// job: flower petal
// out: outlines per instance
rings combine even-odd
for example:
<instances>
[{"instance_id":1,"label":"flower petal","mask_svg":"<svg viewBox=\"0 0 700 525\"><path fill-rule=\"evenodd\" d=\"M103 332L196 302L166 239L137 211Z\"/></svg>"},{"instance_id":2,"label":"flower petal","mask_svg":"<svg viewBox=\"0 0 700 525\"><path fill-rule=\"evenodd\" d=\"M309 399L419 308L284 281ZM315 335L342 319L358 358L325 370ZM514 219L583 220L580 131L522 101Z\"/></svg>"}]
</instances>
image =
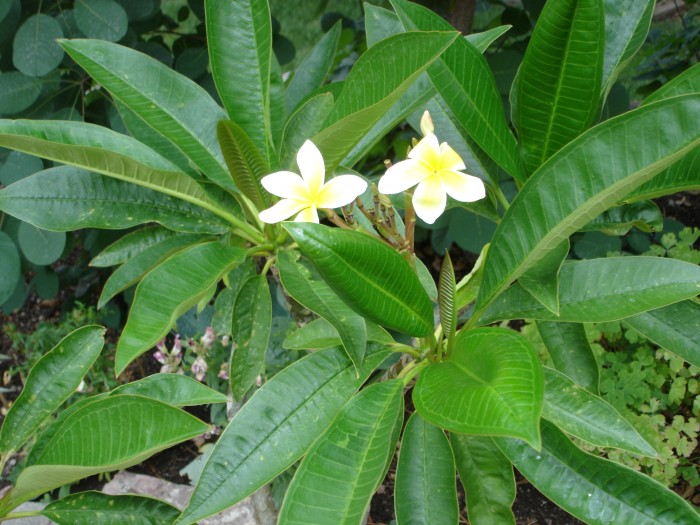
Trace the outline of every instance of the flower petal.
<instances>
[{"instance_id":1,"label":"flower petal","mask_svg":"<svg viewBox=\"0 0 700 525\"><path fill-rule=\"evenodd\" d=\"M299 222L312 222L319 223L319 219L316 207L312 205L300 211L298 215L294 219L294 221Z\"/></svg>"},{"instance_id":2,"label":"flower petal","mask_svg":"<svg viewBox=\"0 0 700 525\"><path fill-rule=\"evenodd\" d=\"M325 179L325 165L321 154L317 147L308 139L302 146L297 154L297 164L300 170L302 176L308 187L310 195L315 198L321 190Z\"/></svg>"},{"instance_id":3,"label":"flower petal","mask_svg":"<svg viewBox=\"0 0 700 525\"><path fill-rule=\"evenodd\" d=\"M261 179L262 186L270 193L276 196L288 199L303 200L309 200L309 193L307 185L303 179L298 175L289 171L280 171L266 176Z\"/></svg>"},{"instance_id":4,"label":"flower petal","mask_svg":"<svg viewBox=\"0 0 700 525\"><path fill-rule=\"evenodd\" d=\"M442 214L446 206L446 193L441 180L438 176L430 176L419 183L412 200L415 211L418 217L429 224L433 224L438 217Z\"/></svg>"},{"instance_id":5,"label":"flower petal","mask_svg":"<svg viewBox=\"0 0 700 525\"><path fill-rule=\"evenodd\" d=\"M457 152L444 141L440 146L440 169L462 170L466 169L466 166Z\"/></svg>"},{"instance_id":6,"label":"flower petal","mask_svg":"<svg viewBox=\"0 0 700 525\"><path fill-rule=\"evenodd\" d=\"M408 154L408 158L417 160L423 163L430 169L437 169L440 161L440 147L437 137L433 134L427 134Z\"/></svg>"},{"instance_id":7,"label":"flower petal","mask_svg":"<svg viewBox=\"0 0 700 525\"><path fill-rule=\"evenodd\" d=\"M387 194L393 194L402 192L417 184L425 178L430 176L431 172L425 168L423 164L413 159L407 159L407 160L399 162L390 167L381 178L378 184L378 189L380 193Z\"/></svg>"},{"instance_id":8,"label":"flower petal","mask_svg":"<svg viewBox=\"0 0 700 525\"><path fill-rule=\"evenodd\" d=\"M453 198L462 202L473 202L482 199L486 196L485 187L483 181L476 177L452 170L445 169L438 174L442 180L446 192Z\"/></svg>"},{"instance_id":9,"label":"flower petal","mask_svg":"<svg viewBox=\"0 0 700 525\"><path fill-rule=\"evenodd\" d=\"M316 200L317 207L322 208L336 208L343 206L352 202L367 189L367 183L361 178L354 175L341 175L330 180L322 189Z\"/></svg>"},{"instance_id":10,"label":"flower petal","mask_svg":"<svg viewBox=\"0 0 700 525\"><path fill-rule=\"evenodd\" d=\"M309 206L308 202L291 199L283 199L271 207L260 212L259 215L260 220L266 223L276 223L284 220L303 209L304 208Z\"/></svg>"}]
</instances>

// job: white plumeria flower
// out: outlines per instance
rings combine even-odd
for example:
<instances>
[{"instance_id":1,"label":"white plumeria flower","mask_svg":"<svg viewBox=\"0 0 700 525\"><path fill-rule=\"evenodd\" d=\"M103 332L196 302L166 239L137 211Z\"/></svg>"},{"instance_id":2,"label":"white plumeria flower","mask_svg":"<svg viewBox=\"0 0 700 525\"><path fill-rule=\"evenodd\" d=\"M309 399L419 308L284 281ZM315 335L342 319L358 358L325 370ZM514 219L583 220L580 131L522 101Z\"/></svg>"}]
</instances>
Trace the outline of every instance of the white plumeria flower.
<instances>
[{"instance_id":1,"label":"white plumeria flower","mask_svg":"<svg viewBox=\"0 0 700 525\"><path fill-rule=\"evenodd\" d=\"M461 172L466 166L458 154L446 143L439 144L429 115L426 110L421 121L421 128L426 136L409 152L407 160L399 162L388 169L379 181L378 190L384 194L393 194L402 192L417 184L412 200L416 215L427 223L432 224L444 212L448 195L461 202L473 202L485 197L485 187L481 179Z\"/></svg>"},{"instance_id":2,"label":"white plumeria flower","mask_svg":"<svg viewBox=\"0 0 700 525\"><path fill-rule=\"evenodd\" d=\"M294 221L319 223L318 210L337 208L351 203L367 189L367 183L361 178L354 175L344 175L338 176L325 183L325 166L321 153L311 141L307 140L297 154L297 161L302 177L290 171L281 171L266 176L261 179L262 186L272 194L282 198L277 204L259 213L260 220L266 223L277 223L297 214Z\"/></svg>"}]
</instances>

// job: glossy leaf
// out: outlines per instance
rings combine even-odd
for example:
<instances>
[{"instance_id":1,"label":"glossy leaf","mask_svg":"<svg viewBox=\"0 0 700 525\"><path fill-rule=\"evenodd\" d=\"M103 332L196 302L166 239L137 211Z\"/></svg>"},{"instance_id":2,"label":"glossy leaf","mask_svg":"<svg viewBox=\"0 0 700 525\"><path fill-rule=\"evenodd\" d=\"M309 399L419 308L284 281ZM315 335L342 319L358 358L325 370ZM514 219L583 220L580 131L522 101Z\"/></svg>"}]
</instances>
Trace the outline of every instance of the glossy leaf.
<instances>
[{"instance_id":1,"label":"glossy leaf","mask_svg":"<svg viewBox=\"0 0 700 525\"><path fill-rule=\"evenodd\" d=\"M395 480L395 510L398 525L444 524L443 525L457 524L459 520L459 512L455 479L455 461L450 444L443 430L427 422L415 412L409 419L403 433Z\"/></svg>"},{"instance_id":2,"label":"glossy leaf","mask_svg":"<svg viewBox=\"0 0 700 525\"><path fill-rule=\"evenodd\" d=\"M247 280L243 285L237 296L233 313L233 326L232 330L235 347L231 361L231 383L234 399L241 400L246 393L255 382L257 377L261 372L265 363L265 356L271 331L272 305L269 287L265 275L260 275Z\"/></svg>"},{"instance_id":3,"label":"glossy leaf","mask_svg":"<svg viewBox=\"0 0 700 525\"><path fill-rule=\"evenodd\" d=\"M544 367L545 391L543 417L553 423L562 430L595 446L616 448L647 456L657 457L656 451L617 410L601 398L575 385L573 381L560 372Z\"/></svg>"},{"instance_id":4,"label":"glossy leaf","mask_svg":"<svg viewBox=\"0 0 700 525\"><path fill-rule=\"evenodd\" d=\"M464 38L458 38L452 44L428 70L431 81L449 108L471 139L508 173L518 180L524 180L524 173L514 136L510 132L495 81L486 60L478 50ZM409 31L443 31L452 27L440 17L425 7L403 0L392 0L392 4L397 12L405 28Z\"/></svg>"},{"instance_id":5,"label":"glossy leaf","mask_svg":"<svg viewBox=\"0 0 700 525\"><path fill-rule=\"evenodd\" d=\"M225 403L228 399L226 395L216 391L190 377L174 373L158 373L122 385L113 390L109 395L135 395L157 400L175 407L193 406L216 403Z\"/></svg>"},{"instance_id":6,"label":"glossy leaf","mask_svg":"<svg viewBox=\"0 0 700 525\"><path fill-rule=\"evenodd\" d=\"M341 346L342 342L338 332L331 323L322 318L316 319L292 332L283 342L283 346L288 349L297 350L314 350L328 348L336 346ZM393 342L393 339L389 333L381 327L373 323L367 322L367 342L375 341L384 344L389 344Z\"/></svg>"},{"instance_id":7,"label":"glossy leaf","mask_svg":"<svg viewBox=\"0 0 700 525\"><path fill-rule=\"evenodd\" d=\"M325 434L314 443L300 465L287 491L278 520L279 525L323 525L330 524L347 525L360 523L368 507L372 495L381 482L388 467L389 459L393 454L403 417L403 380L391 380L372 385L363 390L345 405Z\"/></svg>"},{"instance_id":8,"label":"glossy leaf","mask_svg":"<svg viewBox=\"0 0 700 525\"><path fill-rule=\"evenodd\" d=\"M445 252L439 277L438 288L438 298L440 314L440 320L444 335L449 341L453 340L455 335L457 323L457 311L455 308L456 283L453 265L449 256L449 252Z\"/></svg>"},{"instance_id":9,"label":"glossy leaf","mask_svg":"<svg viewBox=\"0 0 700 525\"><path fill-rule=\"evenodd\" d=\"M700 144L700 94L671 99L638 109L600 124L563 148L534 174L513 201L493 237L477 304L482 308L540 259L594 217L612 206L623 197Z\"/></svg>"},{"instance_id":10,"label":"glossy leaf","mask_svg":"<svg viewBox=\"0 0 700 525\"><path fill-rule=\"evenodd\" d=\"M497 328L482 328L458 333L453 353L447 360L432 364L423 370L413 391L413 400L417 411L427 420L449 431L464 434L518 436L539 447L539 421L543 400L543 380L541 366L530 343L516 332Z\"/></svg>"},{"instance_id":11,"label":"glossy leaf","mask_svg":"<svg viewBox=\"0 0 700 525\"><path fill-rule=\"evenodd\" d=\"M229 288L225 288L217 294L214 304L214 314L211 323L212 328L215 334L220 335L231 335L233 318L233 310L237 292Z\"/></svg>"},{"instance_id":12,"label":"glossy leaf","mask_svg":"<svg viewBox=\"0 0 700 525\"><path fill-rule=\"evenodd\" d=\"M691 364L700 367L700 304L691 300L687 300L626 318L623 323L639 332L644 336L656 344L677 355Z\"/></svg>"},{"instance_id":13,"label":"glossy leaf","mask_svg":"<svg viewBox=\"0 0 700 525\"><path fill-rule=\"evenodd\" d=\"M547 422L542 422L542 450L535 450L523 442L514 439L496 438L498 445L524 476L544 495L569 513L591 525L630 524L669 525L698 523L698 514L685 500L649 477L607 460L596 457L578 450L568 437Z\"/></svg>"},{"instance_id":14,"label":"glossy leaf","mask_svg":"<svg viewBox=\"0 0 700 525\"><path fill-rule=\"evenodd\" d=\"M117 347L115 362L116 373L120 374L131 361L153 346L165 336L178 318L193 306L229 271L242 262L244 254L243 249L227 247L217 241L193 246L174 255L145 276L137 288L128 321L123 331Z\"/></svg>"},{"instance_id":15,"label":"glossy leaf","mask_svg":"<svg viewBox=\"0 0 700 525\"><path fill-rule=\"evenodd\" d=\"M494 42L513 27L510 25L503 25L481 32L468 34L464 37L479 51L483 53Z\"/></svg>"},{"instance_id":16,"label":"glossy leaf","mask_svg":"<svg viewBox=\"0 0 700 525\"><path fill-rule=\"evenodd\" d=\"M569 252L570 245L567 239L549 253L537 264L521 275L518 281L522 287L526 290L539 302L555 315L559 315L559 275L561 267Z\"/></svg>"},{"instance_id":17,"label":"glossy leaf","mask_svg":"<svg viewBox=\"0 0 700 525\"><path fill-rule=\"evenodd\" d=\"M511 509L516 493L516 486L511 462L506 458L490 437L470 436L451 434L450 439L460 479L465 491L468 518L471 525L515 525L515 518Z\"/></svg>"},{"instance_id":18,"label":"glossy leaf","mask_svg":"<svg viewBox=\"0 0 700 525\"><path fill-rule=\"evenodd\" d=\"M13 53L12 60L13 64L21 73L33 77L43 77L59 66L64 56L63 50L56 44L56 40L63 37L63 30L56 19L46 14L35 14L25 20L15 34L13 44Z\"/></svg>"},{"instance_id":19,"label":"glossy leaf","mask_svg":"<svg viewBox=\"0 0 700 525\"><path fill-rule=\"evenodd\" d=\"M82 33L89 37L114 42L123 38L128 29L128 17L122 6L113 0L77 0L75 4L74 15L76 24Z\"/></svg>"},{"instance_id":20,"label":"glossy leaf","mask_svg":"<svg viewBox=\"0 0 700 525\"><path fill-rule=\"evenodd\" d=\"M646 232L655 232L663 230L663 216L661 211L657 205L652 201L642 201L611 208L591 221L583 227L580 231L595 231L599 230L609 235L619 236L627 233L631 228L636 227L638 230Z\"/></svg>"},{"instance_id":21,"label":"glossy leaf","mask_svg":"<svg viewBox=\"0 0 700 525\"><path fill-rule=\"evenodd\" d=\"M695 191L700 190L700 147L698 147L679 160L628 195L623 200L626 202L636 202L651 199L684 191Z\"/></svg>"},{"instance_id":22,"label":"glossy leaf","mask_svg":"<svg viewBox=\"0 0 700 525\"><path fill-rule=\"evenodd\" d=\"M205 5L208 49L212 72L217 89L230 119L244 130L269 165L272 158L272 135L270 117L270 82L272 51L272 33L269 7L267 0L206 0Z\"/></svg>"},{"instance_id":23,"label":"glossy leaf","mask_svg":"<svg viewBox=\"0 0 700 525\"><path fill-rule=\"evenodd\" d=\"M700 64L695 64L668 82L644 99L643 105L647 105L662 100L678 96L700 92Z\"/></svg>"},{"instance_id":24,"label":"glossy leaf","mask_svg":"<svg viewBox=\"0 0 700 525\"><path fill-rule=\"evenodd\" d=\"M178 147L211 180L224 187L233 188L232 180L225 167L216 136L216 123L225 118L225 114L204 89L155 59L129 48L101 40L64 40L61 44L71 57L116 98L145 122ZM167 90L159 89L163 85L168 86Z\"/></svg>"},{"instance_id":25,"label":"glossy leaf","mask_svg":"<svg viewBox=\"0 0 700 525\"><path fill-rule=\"evenodd\" d=\"M84 376L97 358L104 344L104 327L91 325L75 330L64 338L50 351L40 358L32 368L20 395L12 405L5 418L0 434L0 451L7 453L11 451L17 451L30 436L37 431L39 425L67 399L74 393Z\"/></svg>"},{"instance_id":26,"label":"glossy leaf","mask_svg":"<svg viewBox=\"0 0 700 525\"><path fill-rule=\"evenodd\" d=\"M41 515L60 525L109 525L119 522L127 522L134 525L171 525L180 513L179 509L165 502L149 497L137 495L112 495L94 491L87 491L69 495L59 500L51 502L41 511Z\"/></svg>"},{"instance_id":27,"label":"glossy leaf","mask_svg":"<svg viewBox=\"0 0 700 525\"><path fill-rule=\"evenodd\" d=\"M159 226L146 226L142 228L126 234L103 250L89 262L90 266L103 268L123 264L152 246L158 244L168 238L177 234L172 231Z\"/></svg>"},{"instance_id":28,"label":"glossy leaf","mask_svg":"<svg viewBox=\"0 0 700 525\"><path fill-rule=\"evenodd\" d=\"M330 287L352 308L370 320L382 326L415 336L427 336L433 332L433 311L432 306L416 275L402 256L383 242L353 231L340 230L309 223L287 223L285 227L300 247L302 253L312 261Z\"/></svg>"},{"instance_id":29,"label":"glossy leaf","mask_svg":"<svg viewBox=\"0 0 700 525\"><path fill-rule=\"evenodd\" d=\"M280 157L280 165L284 168L293 168L295 161L295 155L307 139L322 130L323 121L331 109L334 103L333 94L325 92L310 97L294 112L290 116L284 128Z\"/></svg>"},{"instance_id":30,"label":"glossy leaf","mask_svg":"<svg viewBox=\"0 0 700 525\"><path fill-rule=\"evenodd\" d=\"M353 395L377 365L388 356L387 351L368 355L358 378L352 361L339 349L330 349L308 355L283 370L256 392L235 416L219 439L204 469L188 506L177 523L183 525L195 522L235 504L284 471L299 459L332 422L341 408Z\"/></svg>"},{"instance_id":31,"label":"glossy leaf","mask_svg":"<svg viewBox=\"0 0 700 525\"><path fill-rule=\"evenodd\" d=\"M700 267L680 260L642 256L636 257L616 257L569 262L562 266L560 277L560 306L559 315L554 314L543 306L519 285L514 285L496 299L481 318L480 323L487 323L502 319L530 319L572 322L604 322L620 319L696 296L700 291Z\"/></svg>"},{"instance_id":32,"label":"glossy leaf","mask_svg":"<svg viewBox=\"0 0 700 525\"><path fill-rule=\"evenodd\" d=\"M367 47L372 47L378 42L392 35L400 33L404 31L403 27L398 16L393 12L387 9L365 2L364 7L365 28L367 43Z\"/></svg>"},{"instance_id":33,"label":"glossy leaf","mask_svg":"<svg viewBox=\"0 0 700 525\"><path fill-rule=\"evenodd\" d=\"M549 355L556 369L563 373L576 384L594 394L599 394L599 374L598 365L590 345L583 325L578 323L572 323L545 321L538 321L536 324L540 335L547 349Z\"/></svg>"},{"instance_id":34,"label":"glossy leaf","mask_svg":"<svg viewBox=\"0 0 700 525\"><path fill-rule=\"evenodd\" d=\"M0 306L11 297L21 276L21 265L19 253L15 244L9 236L4 232L0 231L0 266L3 270L0 274Z\"/></svg>"}]
</instances>

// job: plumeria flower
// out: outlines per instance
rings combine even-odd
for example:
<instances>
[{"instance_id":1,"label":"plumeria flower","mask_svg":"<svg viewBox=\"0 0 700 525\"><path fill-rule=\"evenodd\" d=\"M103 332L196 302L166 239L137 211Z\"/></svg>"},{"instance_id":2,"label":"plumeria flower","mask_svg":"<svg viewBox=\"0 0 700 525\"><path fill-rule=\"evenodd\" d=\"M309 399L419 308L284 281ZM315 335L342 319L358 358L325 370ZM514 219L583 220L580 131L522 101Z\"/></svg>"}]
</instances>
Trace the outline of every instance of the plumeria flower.
<instances>
[{"instance_id":1,"label":"plumeria flower","mask_svg":"<svg viewBox=\"0 0 700 525\"><path fill-rule=\"evenodd\" d=\"M307 140L297 154L297 161L302 177L290 171L281 171L266 176L261 179L262 186L272 194L282 198L277 204L259 213L260 220L266 223L278 223L296 214L294 221L319 223L317 210L321 208L328 209L337 208L351 203L367 189L367 183L361 178L354 175L344 175L338 176L325 183L325 166L321 153L311 141Z\"/></svg>"},{"instance_id":2,"label":"plumeria flower","mask_svg":"<svg viewBox=\"0 0 700 525\"><path fill-rule=\"evenodd\" d=\"M393 194L402 192L417 185L412 200L416 215L427 223L432 224L444 212L448 195L461 202L471 202L485 198L485 186L479 178L460 172L467 168L458 154L446 143L439 144L429 115L426 110L421 121L421 129L425 136L409 153L407 160L399 162L388 169L379 181L378 190L384 194Z\"/></svg>"}]
</instances>

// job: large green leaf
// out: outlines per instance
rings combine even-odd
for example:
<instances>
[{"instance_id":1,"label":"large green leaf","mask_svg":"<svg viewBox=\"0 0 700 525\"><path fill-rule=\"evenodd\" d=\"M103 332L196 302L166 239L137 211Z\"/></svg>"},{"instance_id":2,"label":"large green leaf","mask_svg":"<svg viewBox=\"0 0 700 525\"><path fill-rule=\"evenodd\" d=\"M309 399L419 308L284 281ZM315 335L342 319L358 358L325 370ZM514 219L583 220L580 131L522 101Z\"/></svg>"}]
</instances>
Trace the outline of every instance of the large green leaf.
<instances>
[{"instance_id":1,"label":"large green leaf","mask_svg":"<svg viewBox=\"0 0 700 525\"><path fill-rule=\"evenodd\" d=\"M572 323L545 321L537 321L537 327L540 335L547 349L549 355L556 369L563 373L576 384L595 394L599 393L599 374L598 365L590 345L583 325L579 323Z\"/></svg>"},{"instance_id":2,"label":"large green leaf","mask_svg":"<svg viewBox=\"0 0 700 525\"><path fill-rule=\"evenodd\" d=\"M216 123L225 118L225 114L204 89L159 61L132 49L102 40L64 40L62 45L72 58L117 99L145 122L174 144L209 178L223 187L233 188L232 179L225 168L216 135Z\"/></svg>"},{"instance_id":3,"label":"large green leaf","mask_svg":"<svg viewBox=\"0 0 700 525\"><path fill-rule=\"evenodd\" d=\"M455 461L450 444L443 430L427 422L415 412L409 419L403 433L395 480L395 508L398 525L413 525L427 524L456 525L459 520L459 512L455 479Z\"/></svg>"},{"instance_id":4,"label":"large green leaf","mask_svg":"<svg viewBox=\"0 0 700 525\"><path fill-rule=\"evenodd\" d=\"M284 471L300 458L337 415L342 406L347 402L379 363L388 356L387 351L367 355L359 377L351 360L339 349L330 349L311 354L286 368L254 394L235 416L219 439L203 471L189 504L177 524L183 525L195 522L235 504Z\"/></svg>"},{"instance_id":5,"label":"large green leaf","mask_svg":"<svg viewBox=\"0 0 700 525\"><path fill-rule=\"evenodd\" d=\"M544 367L545 391L543 417L553 423L562 430L595 446L617 448L648 456L656 457L656 452L652 447L617 410L601 398L577 386L565 375L552 369Z\"/></svg>"},{"instance_id":6,"label":"large green leaf","mask_svg":"<svg viewBox=\"0 0 700 525\"><path fill-rule=\"evenodd\" d=\"M700 190L700 147L690 152L679 160L628 195L623 200L626 202L636 202L651 199L684 191L695 191Z\"/></svg>"},{"instance_id":7,"label":"large green leaf","mask_svg":"<svg viewBox=\"0 0 700 525\"><path fill-rule=\"evenodd\" d=\"M518 180L524 181L524 172L514 137L509 129L494 78L482 53L464 38L458 38L452 44L428 70L431 81L469 137L508 173ZM441 31L452 29L443 19L425 7L403 0L392 0L392 4L397 12L404 27L410 31Z\"/></svg>"},{"instance_id":8,"label":"large green leaf","mask_svg":"<svg viewBox=\"0 0 700 525\"><path fill-rule=\"evenodd\" d=\"M423 370L413 391L413 400L417 411L429 421L452 432L465 434L515 436L523 438L537 447L540 443L539 421L543 400L543 379L541 366L531 344L516 332L498 328L484 328L460 332L457 337L452 355L447 360L433 364Z\"/></svg>"},{"instance_id":9,"label":"large green leaf","mask_svg":"<svg viewBox=\"0 0 700 525\"><path fill-rule=\"evenodd\" d=\"M111 495L93 491L72 494L61 499L50 503L42 510L41 514L59 525L111 525L117 523L128 523L134 525L171 525L180 513L179 509L157 499L138 495Z\"/></svg>"},{"instance_id":10,"label":"large green leaf","mask_svg":"<svg viewBox=\"0 0 700 525\"><path fill-rule=\"evenodd\" d=\"M311 138L324 155L327 171L332 171L375 124L383 117L385 113L420 75L456 38L457 34L453 32L411 32L392 36L378 43L369 49L359 58L345 81L345 85L332 110L326 119L323 131Z\"/></svg>"},{"instance_id":11,"label":"large green leaf","mask_svg":"<svg viewBox=\"0 0 700 525\"><path fill-rule=\"evenodd\" d=\"M61 26L54 17L41 13L30 16L17 30L14 37L12 63L23 74L33 77L43 77L59 66L64 56L63 50L56 44L56 40L64 36Z\"/></svg>"},{"instance_id":12,"label":"large green leaf","mask_svg":"<svg viewBox=\"0 0 700 525\"><path fill-rule=\"evenodd\" d=\"M496 299L480 319L480 323L487 324L496 320L520 318L570 322L604 322L620 319L694 297L700 292L700 267L680 260L642 256L636 257L616 257L569 262L562 266L560 278L560 306L559 315L554 314L535 299L518 284L513 285Z\"/></svg>"},{"instance_id":13,"label":"large green leaf","mask_svg":"<svg viewBox=\"0 0 700 525\"><path fill-rule=\"evenodd\" d=\"M18 181L0 192L0 209L35 226L52 231L69 231L83 228L126 229L144 223L157 222L172 230L188 232L221 233L227 231L227 222L201 207L148 188L141 187L69 166L60 166L42 171Z\"/></svg>"},{"instance_id":14,"label":"large green leaf","mask_svg":"<svg viewBox=\"0 0 700 525\"><path fill-rule=\"evenodd\" d=\"M692 300L688 300L626 318L623 322L628 326L633 328L658 345L677 355L693 365L700 367L700 304Z\"/></svg>"},{"instance_id":15,"label":"large green leaf","mask_svg":"<svg viewBox=\"0 0 700 525\"><path fill-rule=\"evenodd\" d=\"M427 336L433 332L433 308L418 278L403 257L383 242L361 233L322 226L310 223L287 223L285 226L299 246L303 254L312 261L330 287L350 306L365 317L382 326L415 336Z\"/></svg>"},{"instance_id":16,"label":"large green leaf","mask_svg":"<svg viewBox=\"0 0 700 525\"><path fill-rule=\"evenodd\" d=\"M570 244L567 239L554 249L546 254L546 256L537 264L521 275L518 280L519 284L531 294L538 301L549 310L557 316L559 312L559 275L561 267L569 252Z\"/></svg>"},{"instance_id":17,"label":"large green leaf","mask_svg":"<svg viewBox=\"0 0 700 525\"><path fill-rule=\"evenodd\" d=\"M269 7L267 0L205 0L207 36L210 62L216 87L230 118L245 131L269 165L272 159L272 133L270 117L270 81L272 54L272 33Z\"/></svg>"},{"instance_id":18,"label":"large green leaf","mask_svg":"<svg viewBox=\"0 0 700 525\"><path fill-rule=\"evenodd\" d=\"M468 34L464 37L475 47L482 53L486 51L490 45L512 28L512 25L501 25L485 31L481 32Z\"/></svg>"},{"instance_id":19,"label":"large green leaf","mask_svg":"<svg viewBox=\"0 0 700 525\"><path fill-rule=\"evenodd\" d=\"M295 161L295 155L307 139L319 132L322 128L324 120L334 103L333 94L324 91L310 97L291 114L284 127L280 156L280 165L284 168L293 168Z\"/></svg>"},{"instance_id":20,"label":"large green leaf","mask_svg":"<svg viewBox=\"0 0 700 525\"><path fill-rule=\"evenodd\" d=\"M482 308L523 273L591 219L613 205L623 197L700 144L700 94L670 99L646 106L600 124L563 148L535 173L514 200L493 237L486 263L483 282L478 300L478 307Z\"/></svg>"},{"instance_id":21,"label":"large green leaf","mask_svg":"<svg viewBox=\"0 0 700 525\"><path fill-rule=\"evenodd\" d=\"M355 396L342 410L323 436L317 440L309 450L297 471L287 491L278 520L279 525L303 524L308 525L348 525L360 523L368 507L371 497L383 478L396 445L396 440L403 418L403 380L391 380L372 385Z\"/></svg>"},{"instance_id":22,"label":"large green leaf","mask_svg":"<svg viewBox=\"0 0 700 525\"><path fill-rule=\"evenodd\" d=\"M126 468L139 463L159 451L208 431L209 426L183 411L156 400L138 396L121 395L101 399L84 405L70 414L56 431L32 464L23 470L8 497L0 505L0 510L12 507L50 490L94 474Z\"/></svg>"},{"instance_id":23,"label":"large green leaf","mask_svg":"<svg viewBox=\"0 0 700 525\"><path fill-rule=\"evenodd\" d=\"M232 329L233 339L236 345L231 360L231 383L234 399L241 400L246 393L255 382L257 377L261 372L265 363L265 356L270 335L272 314L272 302L266 276L260 275L248 279L242 286L237 296L233 312L233 325Z\"/></svg>"},{"instance_id":24,"label":"large green leaf","mask_svg":"<svg viewBox=\"0 0 700 525\"><path fill-rule=\"evenodd\" d=\"M338 332L331 323L322 318L311 321L293 332L284 340L283 345L286 349L301 350L314 350L328 348L336 346L341 346L342 342ZM367 341L373 341L385 344L392 344L394 341L390 334L383 328L373 323L366 322L367 334Z\"/></svg>"},{"instance_id":25,"label":"large green leaf","mask_svg":"<svg viewBox=\"0 0 700 525\"><path fill-rule=\"evenodd\" d=\"M90 266L103 268L123 264L149 248L176 234L177 233L159 226L147 226L126 234L103 250L89 262Z\"/></svg>"},{"instance_id":26,"label":"large green leaf","mask_svg":"<svg viewBox=\"0 0 700 525\"><path fill-rule=\"evenodd\" d=\"M165 336L178 318L193 306L227 273L243 261L244 249L228 247L216 241L193 246L174 255L146 275L137 288L129 318L118 343L115 360L115 369L117 374L121 373L131 361L153 346Z\"/></svg>"},{"instance_id":27,"label":"large green leaf","mask_svg":"<svg viewBox=\"0 0 700 525\"><path fill-rule=\"evenodd\" d=\"M696 524L700 522L697 512L681 497L647 476L607 460L596 457L578 450L568 437L547 422L542 422L542 450L535 450L523 442L512 439L497 438L498 445L519 470L539 491L568 512L590 525L661 525Z\"/></svg>"},{"instance_id":28,"label":"large green leaf","mask_svg":"<svg viewBox=\"0 0 700 525\"><path fill-rule=\"evenodd\" d=\"M490 437L470 436L451 434L450 439L460 479L465 491L468 518L471 525L515 525L515 518L511 509L516 493L516 486L511 462L506 458Z\"/></svg>"},{"instance_id":29,"label":"large green leaf","mask_svg":"<svg viewBox=\"0 0 700 525\"><path fill-rule=\"evenodd\" d=\"M642 201L613 207L607 210L584 226L580 231L601 231L609 235L618 236L625 235L631 228L636 227L638 230L646 232L655 232L663 230L663 214L657 205L652 201ZM684 159L688 157L687 154Z\"/></svg>"},{"instance_id":30,"label":"large green leaf","mask_svg":"<svg viewBox=\"0 0 700 525\"><path fill-rule=\"evenodd\" d=\"M109 395L134 395L151 398L176 407L202 405L216 403L225 403L228 399L226 395L212 389L193 378L175 373L157 373L136 381L129 382L114 389Z\"/></svg>"},{"instance_id":31,"label":"large green leaf","mask_svg":"<svg viewBox=\"0 0 700 525\"><path fill-rule=\"evenodd\" d=\"M522 147L523 157L529 172L533 172L554 153L589 127L597 115L600 97L601 81L605 47L605 36L602 0L561 0L546 3L538 20L511 92L512 116Z\"/></svg>"},{"instance_id":32,"label":"large green leaf","mask_svg":"<svg viewBox=\"0 0 700 525\"><path fill-rule=\"evenodd\" d=\"M20 395L10 408L5 418L0 434L0 451L6 454L17 451L30 436L37 431L38 426L69 397L74 393L84 376L97 358L104 344L104 327L91 325L76 330L64 338L32 367Z\"/></svg>"},{"instance_id":33,"label":"large green leaf","mask_svg":"<svg viewBox=\"0 0 700 525\"><path fill-rule=\"evenodd\" d=\"M12 238L4 232L0 231L0 265L4 270L0 274L0 306L13 296L12 295L21 277L21 262L19 253L16 245Z\"/></svg>"},{"instance_id":34,"label":"large green leaf","mask_svg":"<svg viewBox=\"0 0 700 525\"><path fill-rule=\"evenodd\" d=\"M700 64L695 64L677 76L650 95L643 101L643 105L645 105L662 100L673 97L700 92Z\"/></svg>"}]
</instances>

